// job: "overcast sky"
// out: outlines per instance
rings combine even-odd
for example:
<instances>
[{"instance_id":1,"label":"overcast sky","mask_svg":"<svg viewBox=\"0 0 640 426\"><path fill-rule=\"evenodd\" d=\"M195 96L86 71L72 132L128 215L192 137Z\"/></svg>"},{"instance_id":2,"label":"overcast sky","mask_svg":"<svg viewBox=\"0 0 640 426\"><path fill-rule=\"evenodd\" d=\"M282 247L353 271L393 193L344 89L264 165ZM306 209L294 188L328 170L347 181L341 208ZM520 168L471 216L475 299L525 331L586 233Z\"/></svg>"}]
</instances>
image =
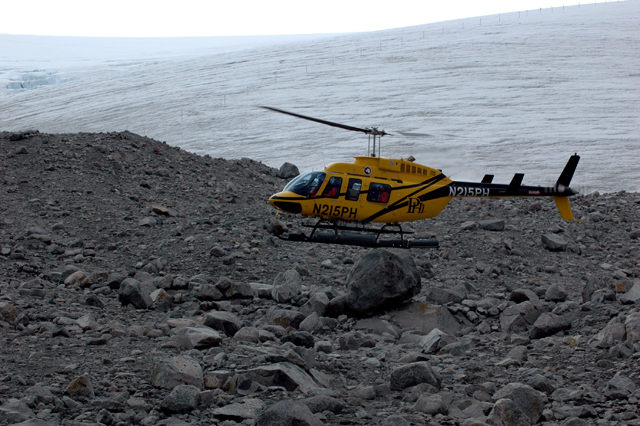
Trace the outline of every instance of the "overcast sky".
<instances>
[{"instance_id":1,"label":"overcast sky","mask_svg":"<svg viewBox=\"0 0 640 426\"><path fill-rule=\"evenodd\" d=\"M0 7L3 17L0 24L0 34L14 34L113 37L174 37L303 34L358 32L388 29L463 18L518 11L563 6L563 0L323 0L182 0L178 1L138 0L31 0L24 2L13 0L0 0ZM569 0L573 4L579 3Z\"/></svg>"}]
</instances>

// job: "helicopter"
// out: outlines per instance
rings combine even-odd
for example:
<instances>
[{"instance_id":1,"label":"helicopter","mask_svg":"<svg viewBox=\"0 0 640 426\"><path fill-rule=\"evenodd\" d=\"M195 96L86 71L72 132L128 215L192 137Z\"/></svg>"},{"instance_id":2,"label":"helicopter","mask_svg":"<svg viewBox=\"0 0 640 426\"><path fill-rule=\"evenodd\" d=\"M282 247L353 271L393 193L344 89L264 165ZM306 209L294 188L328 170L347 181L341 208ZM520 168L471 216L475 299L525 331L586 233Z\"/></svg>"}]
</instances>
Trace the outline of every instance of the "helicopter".
<instances>
[{"instance_id":1,"label":"helicopter","mask_svg":"<svg viewBox=\"0 0 640 426\"><path fill-rule=\"evenodd\" d=\"M282 240L369 247L420 248L432 248L440 246L437 238L409 239L404 236L412 232L403 231L401 223L417 221L438 216L452 199L458 197L486 198L505 197L552 197L563 220L574 220L568 197L578 194L569 186L580 158L577 153L571 156L554 186L548 187L522 185L524 174L516 173L509 184L492 183L494 175L486 174L480 182L454 181L443 174L441 170L416 163L414 158L386 158L379 156L381 137L391 134L377 128L358 128L261 105L264 109L331 126L367 134L369 139L367 156L356 156L354 163L331 163L321 171L310 171L299 175L290 181L282 191L271 196L268 201L275 208L284 212L318 219L314 225L302 224L312 229L310 233L281 231L275 233ZM381 228L369 227L372 222L383 223ZM406 136L421 136L421 134L399 132ZM387 233L396 237L391 239L380 238Z\"/></svg>"}]
</instances>

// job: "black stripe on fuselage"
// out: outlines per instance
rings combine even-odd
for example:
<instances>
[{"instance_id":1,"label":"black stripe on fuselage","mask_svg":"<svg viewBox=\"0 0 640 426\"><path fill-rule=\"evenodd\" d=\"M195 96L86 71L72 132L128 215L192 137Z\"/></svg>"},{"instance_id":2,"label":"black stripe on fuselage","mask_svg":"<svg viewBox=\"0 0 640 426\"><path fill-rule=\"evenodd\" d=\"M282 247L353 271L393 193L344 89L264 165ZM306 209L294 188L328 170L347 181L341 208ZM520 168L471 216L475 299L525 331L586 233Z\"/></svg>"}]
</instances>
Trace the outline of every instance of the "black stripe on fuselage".
<instances>
[{"instance_id":1,"label":"black stripe on fuselage","mask_svg":"<svg viewBox=\"0 0 640 426\"><path fill-rule=\"evenodd\" d=\"M421 184L411 185L404 187L403 189L411 188L415 187L419 187L419 189L408 195L403 197L392 204L388 206L383 207L381 210L365 219L362 221L368 222L378 218L379 217L404 207L408 206L408 199L414 195L425 190L446 177L443 173L427 180ZM429 194L423 194L423 196L418 197L422 202L422 197ZM433 198L438 198L442 196L449 196L447 195L442 195ZM393 188L397 190L401 188ZM436 190L435 192L440 191Z\"/></svg>"}]
</instances>

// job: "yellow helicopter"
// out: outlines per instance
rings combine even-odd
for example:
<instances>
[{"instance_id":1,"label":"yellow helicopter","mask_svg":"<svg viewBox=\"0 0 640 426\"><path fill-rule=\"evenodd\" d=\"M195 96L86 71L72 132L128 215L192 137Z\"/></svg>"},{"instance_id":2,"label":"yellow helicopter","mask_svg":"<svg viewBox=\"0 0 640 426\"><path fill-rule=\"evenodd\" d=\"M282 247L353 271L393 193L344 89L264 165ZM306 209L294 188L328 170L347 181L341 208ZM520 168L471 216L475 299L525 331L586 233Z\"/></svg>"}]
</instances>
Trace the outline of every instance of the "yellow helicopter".
<instances>
[{"instance_id":1,"label":"yellow helicopter","mask_svg":"<svg viewBox=\"0 0 640 426\"><path fill-rule=\"evenodd\" d=\"M303 225L313 228L310 233L276 233L280 238L285 240L373 247L424 248L439 246L437 239L407 239L400 224L438 216L453 197L553 197L563 219L572 221L573 217L568 197L578 193L568 188L580 158L577 154L571 156L554 187L528 186L521 185L524 174L516 173L509 184L492 184L493 175L485 175L481 182L467 182L453 181L439 170L415 163L413 158L405 159L384 158L376 155L380 150L380 137L390 134L376 128L358 128L302 115L266 106L261 107L268 110L348 130L361 132L369 135L369 148L367 156L356 156L354 163L334 163L327 166L321 171L312 171L301 174L289 182L282 191L269 197L269 201L275 208L285 212L319 219L315 225ZM372 222L380 222L386 224L380 228L366 227ZM394 234L400 238L388 239L380 238L384 234Z\"/></svg>"}]
</instances>

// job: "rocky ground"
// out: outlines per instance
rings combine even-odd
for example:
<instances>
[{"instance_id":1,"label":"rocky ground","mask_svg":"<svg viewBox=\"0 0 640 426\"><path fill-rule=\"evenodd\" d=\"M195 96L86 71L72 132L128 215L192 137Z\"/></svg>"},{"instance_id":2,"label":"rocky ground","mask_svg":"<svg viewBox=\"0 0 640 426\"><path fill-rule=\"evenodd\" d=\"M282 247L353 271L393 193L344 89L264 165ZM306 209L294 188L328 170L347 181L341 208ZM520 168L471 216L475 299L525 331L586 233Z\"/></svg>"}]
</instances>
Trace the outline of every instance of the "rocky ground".
<instances>
[{"instance_id":1,"label":"rocky ground","mask_svg":"<svg viewBox=\"0 0 640 426\"><path fill-rule=\"evenodd\" d=\"M406 226L420 235L436 234L442 247L401 252L283 242L269 233L276 216L266 199L286 184L276 170L249 159L227 160L201 157L131 133L51 134L0 132L0 424L63 425L103 424L108 425L340 425L481 424L506 425L549 424L640 424L640 252L640 195L634 193L592 194L571 199L577 222L563 222L551 199L454 199L439 217ZM280 216L285 226L296 229L299 218Z\"/></svg>"}]
</instances>

